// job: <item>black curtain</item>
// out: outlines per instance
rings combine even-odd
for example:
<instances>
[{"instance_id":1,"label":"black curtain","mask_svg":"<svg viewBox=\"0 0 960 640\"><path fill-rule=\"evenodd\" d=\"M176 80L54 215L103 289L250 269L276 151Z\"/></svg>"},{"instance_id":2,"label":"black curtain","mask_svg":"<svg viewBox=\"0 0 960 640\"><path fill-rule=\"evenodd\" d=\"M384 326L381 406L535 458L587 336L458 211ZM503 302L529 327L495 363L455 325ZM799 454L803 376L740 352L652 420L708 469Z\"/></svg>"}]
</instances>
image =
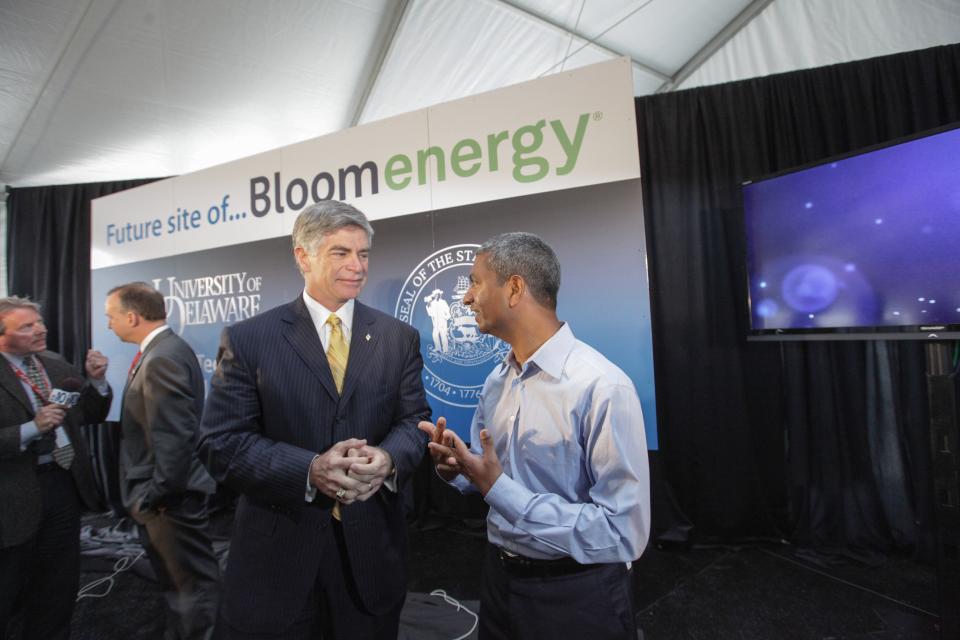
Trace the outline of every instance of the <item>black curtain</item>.
<instances>
[{"instance_id":1,"label":"black curtain","mask_svg":"<svg viewBox=\"0 0 960 640\"><path fill-rule=\"evenodd\" d=\"M155 178L123 181L10 189L7 202L7 231L8 289L10 294L30 297L41 305L48 330L48 348L59 353L82 369L92 333L90 321L92 307L102 308L103 300L91 301L90 239L91 235L90 213L92 199L152 182ZM85 431L103 507L122 513L117 475L119 430L108 424L90 426Z\"/></svg>"},{"instance_id":2,"label":"black curtain","mask_svg":"<svg viewBox=\"0 0 960 640\"><path fill-rule=\"evenodd\" d=\"M8 265L8 290L11 295L27 296L41 305L48 328L48 348L61 354L69 361L82 367L91 336L90 205L92 199L152 182L156 179L36 187L10 188L7 201L8 232L6 245Z\"/></svg>"},{"instance_id":3,"label":"black curtain","mask_svg":"<svg viewBox=\"0 0 960 640\"><path fill-rule=\"evenodd\" d=\"M960 120L960 46L954 45L638 99L636 105L649 249L661 451L666 477L685 511L703 536L735 537L785 535L802 545L875 550L910 547L931 558L931 479L922 345L904 342L746 343L747 322L740 182Z\"/></svg>"}]
</instances>

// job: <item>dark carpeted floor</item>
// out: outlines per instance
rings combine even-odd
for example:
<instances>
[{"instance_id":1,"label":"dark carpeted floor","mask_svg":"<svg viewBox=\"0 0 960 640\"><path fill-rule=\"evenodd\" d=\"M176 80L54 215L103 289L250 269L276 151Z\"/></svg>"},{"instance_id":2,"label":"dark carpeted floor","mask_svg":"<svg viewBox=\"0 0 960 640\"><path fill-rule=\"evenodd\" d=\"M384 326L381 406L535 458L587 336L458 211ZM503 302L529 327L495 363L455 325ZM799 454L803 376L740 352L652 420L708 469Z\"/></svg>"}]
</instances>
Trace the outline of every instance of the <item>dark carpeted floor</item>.
<instances>
[{"instance_id":1,"label":"dark carpeted floor","mask_svg":"<svg viewBox=\"0 0 960 640\"><path fill-rule=\"evenodd\" d=\"M867 560L835 555L802 553L789 545L695 547L684 551L667 551L652 545L634 567L635 597L638 622L646 640L770 639L933 640L938 638L935 570L903 558L874 556ZM401 637L427 640L458 637L471 628L472 617L430 593L438 588L475 611L479 592L481 560L485 540L483 520L429 518L411 530L411 561L410 596L403 617ZM147 576L149 568L143 558L128 571L118 573L108 594L100 598L84 598L77 604L72 635L77 640L123 640L160 638L162 607L157 587ZM82 582L87 583L111 575L115 558L85 556ZM110 524L101 519L97 524L102 528Z\"/></svg>"}]
</instances>

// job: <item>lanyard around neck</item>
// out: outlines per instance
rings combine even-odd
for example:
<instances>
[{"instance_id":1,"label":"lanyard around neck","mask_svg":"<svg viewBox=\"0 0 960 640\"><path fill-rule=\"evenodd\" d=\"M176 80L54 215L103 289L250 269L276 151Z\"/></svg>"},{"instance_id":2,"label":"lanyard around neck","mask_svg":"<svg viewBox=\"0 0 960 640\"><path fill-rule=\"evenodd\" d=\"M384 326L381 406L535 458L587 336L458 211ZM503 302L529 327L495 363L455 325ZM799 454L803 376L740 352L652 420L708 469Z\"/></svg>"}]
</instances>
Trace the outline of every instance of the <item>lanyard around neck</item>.
<instances>
[{"instance_id":1,"label":"lanyard around neck","mask_svg":"<svg viewBox=\"0 0 960 640\"><path fill-rule=\"evenodd\" d=\"M29 386L41 403L46 403L49 397L49 387L44 374L38 367L38 372L40 375L42 386L38 387L35 382L30 379L22 370L11 363L11 367L18 378Z\"/></svg>"}]
</instances>

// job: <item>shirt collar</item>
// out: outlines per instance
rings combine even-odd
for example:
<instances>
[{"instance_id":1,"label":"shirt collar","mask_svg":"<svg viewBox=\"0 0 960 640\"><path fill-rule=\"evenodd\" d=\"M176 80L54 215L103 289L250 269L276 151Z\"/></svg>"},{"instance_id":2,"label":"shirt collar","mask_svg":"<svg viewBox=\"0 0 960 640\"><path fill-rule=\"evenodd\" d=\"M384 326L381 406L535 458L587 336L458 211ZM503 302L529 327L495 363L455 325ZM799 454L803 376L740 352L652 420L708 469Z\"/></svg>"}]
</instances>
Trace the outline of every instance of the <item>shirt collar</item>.
<instances>
[{"instance_id":1,"label":"shirt collar","mask_svg":"<svg viewBox=\"0 0 960 640\"><path fill-rule=\"evenodd\" d=\"M318 330L323 327L331 313L335 313L340 318L342 325L346 332L351 332L355 305L355 300L351 299L346 302L335 312L328 309L323 305L311 297L304 288L302 296L311 318Z\"/></svg>"},{"instance_id":2,"label":"shirt collar","mask_svg":"<svg viewBox=\"0 0 960 640\"><path fill-rule=\"evenodd\" d=\"M566 360L575 343L575 338L568 324L564 322L561 326L527 361L526 366L534 365L552 377L559 379L562 375ZM512 349L504 360L499 373L503 375L511 367L517 370L522 370L517 362Z\"/></svg>"},{"instance_id":3,"label":"shirt collar","mask_svg":"<svg viewBox=\"0 0 960 640\"><path fill-rule=\"evenodd\" d=\"M17 368L22 370L24 367L24 362L27 357L38 354L28 354L21 356L6 352L0 352L9 362Z\"/></svg>"},{"instance_id":4,"label":"shirt collar","mask_svg":"<svg viewBox=\"0 0 960 640\"><path fill-rule=\"evenodd\" d=\"M145 351L147 347L154 339L158 335L165 330L169 328L167 324L163 324L152 331L142 340L139 346L139 349L141 353Z\"/></svg>"}]
</instances>

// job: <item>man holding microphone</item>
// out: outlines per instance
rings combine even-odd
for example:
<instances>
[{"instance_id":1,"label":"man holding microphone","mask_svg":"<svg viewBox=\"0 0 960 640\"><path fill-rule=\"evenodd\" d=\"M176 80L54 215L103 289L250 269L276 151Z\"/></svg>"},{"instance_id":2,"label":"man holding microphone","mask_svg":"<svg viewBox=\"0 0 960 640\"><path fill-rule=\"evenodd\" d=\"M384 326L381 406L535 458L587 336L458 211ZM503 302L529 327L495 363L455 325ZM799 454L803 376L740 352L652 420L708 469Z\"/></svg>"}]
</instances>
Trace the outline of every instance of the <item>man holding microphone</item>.
<instances>
[{"instance_id":1,"label":"man holding microphone","mask_svg":"<svg viewBox=\"0 0 960 640\"><path fill-rule=\"evenodd\" d=\"M67 638L79 580L80 550L79 537L81 508L95 508L98 500L81 425L105 420L113 396L105 379L107 359L97 351L88 351L85 366L88 381L58 354L46 350L47 331L36 303L14 296L0 299L0 447L0 635L5 634L13 615L23 613L22 638L50 640Z\"/></svg>"}]
</instances>

